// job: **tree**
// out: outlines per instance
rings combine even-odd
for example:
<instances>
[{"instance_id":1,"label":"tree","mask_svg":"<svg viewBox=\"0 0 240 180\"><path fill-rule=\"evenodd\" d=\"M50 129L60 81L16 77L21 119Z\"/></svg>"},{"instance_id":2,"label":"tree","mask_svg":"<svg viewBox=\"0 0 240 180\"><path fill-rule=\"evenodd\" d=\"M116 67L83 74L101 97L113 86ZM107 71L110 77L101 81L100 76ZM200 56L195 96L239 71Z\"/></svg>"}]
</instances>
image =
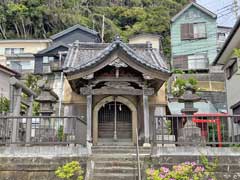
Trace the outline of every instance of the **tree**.
<instances>
[{"instance_id":1,"label":"tree","mask_svg":"<svg viewBox=\"0 0 240 180\"><path fill-rule=\"evenodd\" d=\"M37 83L40 79L40 76L35 75L31 74L28 74L26 77L25 82L24 82L26 86L32 90L38 95L40 93L40 89L37 84ZM38 102L34 101L33 104L33 115L39 115L40 104Z\"/></svg>"},{"instance_id":2,"label":"tree","mask_svg":"<svg viewBox=\"0 0 240 180\"><path fill-rule=\"evenodd\" d=\"M0 96L0 115L4 115L9 112L10 108L10 103L9 99L5 98L7 97L2 96L1 98Z\"/></svg>"},{"instance_id":3,"label":"tree","mask_svg":"<svg viewBox=\"0 0 240 180\"><path fill-rule=\"evenodd\" d=\"M1 3L0 10L0 37L5 38L46 38L49 36L76 24L80 24L90 28L92 28L99 32L102 32L102 16L105 15L105 21L104 42L110 42L116 34L120 34L125 42L131 35L139 33L157 33L163 36L164 52L167 57L170 57L170 18L174 15L189 1L187 0L115 0L111 1L103 0L27 0L9 0Z\"/></svg>"},{"instance_id":4,"label":"tree","mask_svg":"<svg viewBox=\"0 0 240 180\"><path fill-rule=\"evenodd\" d=\"M173 84L172 93L174 97L179 97L183 95L185 91L185 90L187 84L191 84L194 90L196 91L198 87L197 88L197 83L198 83L196 79L194 78L190 78L186 80L182 78L178 77Z\"/></svg>"}]
</instances>

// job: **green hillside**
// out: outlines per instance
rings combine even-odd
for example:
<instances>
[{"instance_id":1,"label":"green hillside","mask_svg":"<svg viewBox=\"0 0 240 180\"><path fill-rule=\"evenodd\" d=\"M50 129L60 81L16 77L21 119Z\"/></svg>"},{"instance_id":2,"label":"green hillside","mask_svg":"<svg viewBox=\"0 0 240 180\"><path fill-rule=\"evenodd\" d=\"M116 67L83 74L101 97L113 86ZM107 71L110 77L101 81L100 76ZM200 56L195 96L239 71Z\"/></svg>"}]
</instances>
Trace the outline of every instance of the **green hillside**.
<instances>
[{"instance_id":1,"label":"green hillside","mask_svg":"<svg viewBox=\"0 0 240 180\"><path fill-rule=\"evenodd\" d=\"M109 42L115 34L120 34L125 41L128 37L134 34L145 32L146 33L157 33L164 36L165 51L168 55L169 43L169 34L170 18L180 10L189 0L107 0L28 0L0 0L0 39L6 39L19 38L23 39L38 38L45 38L66 28L77 23L96 30L101 33L102 29L103 15L105 16L105 25L104 38L105 42Z\"/></svg>"}]
</instances>

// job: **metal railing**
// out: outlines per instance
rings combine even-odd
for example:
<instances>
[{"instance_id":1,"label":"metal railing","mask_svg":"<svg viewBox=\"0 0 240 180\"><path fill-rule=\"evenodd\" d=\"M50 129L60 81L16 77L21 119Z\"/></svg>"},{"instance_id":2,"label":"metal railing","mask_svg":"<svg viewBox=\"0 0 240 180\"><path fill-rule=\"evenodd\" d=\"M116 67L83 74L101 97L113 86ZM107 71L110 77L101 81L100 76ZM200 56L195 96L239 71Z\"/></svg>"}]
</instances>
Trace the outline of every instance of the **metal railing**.
<instances>
[{"instance_id":1,"label":"metal railing","mask_svg":"<svg viewBox=\"0 0 240 180\"><path fill-rule=\"evenodd\" d=\"M34 145L46 145L69 144L86 144L86 122L77 117L53 117L49 116L33 117L26 116L26 117L21 116L19 117L0 116L0 145L11 144Z\"/></svg>"},{"instance_id":2,"label":"metal railing","mask_svg":"<svg viewBox=\"0 0 240 180\"><path fill-rule=\"evenodd\" d=\"M167 116L156 116L153 121L153 136L152 141L153 145L172 146L197 145L209 146L216 147L223 147L240 146L240 115L235 115L231 116L222 114L213 114L209 115L201 114L195 114L197 115L189 116L182 115L176 116L171 115ZM197 133L195 132L199 132L199 138L197 142L195 136ZM187 123L188 120L191 123ZM190 137L192 133L193 137Z\"/></svg>"},{"instance_id":3,"label":"metal railing","mask_svg":"<svg viewBox=\"0 0 240 180\"><path fill-rule=\"evenodd\" d=\"M136 149L137 163L138 176L138 180L141 180L141 167L140 163L139 150L138 134L138 132L137 127L136 129Z\"/></svg>"}]
</instances>

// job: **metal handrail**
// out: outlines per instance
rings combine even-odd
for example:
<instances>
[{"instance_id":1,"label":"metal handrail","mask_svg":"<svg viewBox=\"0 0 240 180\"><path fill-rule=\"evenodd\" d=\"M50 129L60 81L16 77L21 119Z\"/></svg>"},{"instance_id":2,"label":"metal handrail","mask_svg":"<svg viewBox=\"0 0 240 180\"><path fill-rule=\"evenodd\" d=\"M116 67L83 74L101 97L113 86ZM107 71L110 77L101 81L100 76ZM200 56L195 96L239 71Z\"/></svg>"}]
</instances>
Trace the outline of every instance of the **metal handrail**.
<instances>
[{"instance_id":1,"label":"metal handrail","mask_svg":"<svg viewBox=\"0 0 240 180\"><path fill-rule=\"evenodd\" d=\"M136 127L136 149L137 161L138 175L138 180L141 180L141 171L140 162L139 151L138 136L138 131Z\"/></svg>"}]
</instances>

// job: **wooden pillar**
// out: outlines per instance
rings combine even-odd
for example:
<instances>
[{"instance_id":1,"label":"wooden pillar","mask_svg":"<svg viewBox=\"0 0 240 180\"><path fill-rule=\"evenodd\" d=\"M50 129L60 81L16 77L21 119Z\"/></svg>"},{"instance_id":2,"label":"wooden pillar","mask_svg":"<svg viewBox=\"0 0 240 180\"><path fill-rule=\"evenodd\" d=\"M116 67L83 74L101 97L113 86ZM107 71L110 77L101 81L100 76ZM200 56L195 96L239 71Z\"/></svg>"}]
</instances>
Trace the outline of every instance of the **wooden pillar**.
<instances>
[{"instance_id":1,"label":"wooden pillar","mask_svg":"<svg viewBox=\"0 0 240 180\"><path fill-rule=\"evenodd\" d=\"M87 95L87 142L92 142L92 95L90 94L91 95Z\"/></svg>"},{"instance_id":2,"label":"wooden pillar","mask_svg":"<svg viewBox=\"0 0 240 180\"><path fill-rule=\"evenodd\" d=\"M147 95L143 95L143 104L144 120L144 144L147 145L149 144L149 108L148 97Z\"/></svg>"},{"instance_id":3,"label":"wooden pillar","mask_svg":"<svg viewBox=\"0 0 240 180\"><path fill-rule=\"evenodd\" d=\"M31 137L31 131L32 127L31 129L32 123L32 118L27 118L26 121L26 143L30 143ZM29 99L29 105L27 114L28 116L32 116L33 102L33 96L30 96Z\"/></svg>"}]
</instances>

